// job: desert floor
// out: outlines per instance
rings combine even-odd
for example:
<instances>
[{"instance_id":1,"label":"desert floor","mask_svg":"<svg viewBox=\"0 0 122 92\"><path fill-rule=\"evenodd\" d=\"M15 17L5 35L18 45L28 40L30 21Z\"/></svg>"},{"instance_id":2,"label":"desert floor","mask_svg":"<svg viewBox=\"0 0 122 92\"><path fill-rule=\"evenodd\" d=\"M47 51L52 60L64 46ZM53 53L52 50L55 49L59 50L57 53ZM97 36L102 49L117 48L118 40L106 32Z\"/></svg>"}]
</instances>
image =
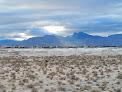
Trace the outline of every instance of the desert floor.
<instances>
[{"instance_id":1,"label":"desert floor","mask_svg":"<svg viewBox=\"0 0 122 92\"><path fill-rule=\"evenodd\" d=\"M0 92L122 92L122 48L81 48L75 49L77 48L71 49L5 49L1 48L0 51Z\"/></svg>"}]
</instances>

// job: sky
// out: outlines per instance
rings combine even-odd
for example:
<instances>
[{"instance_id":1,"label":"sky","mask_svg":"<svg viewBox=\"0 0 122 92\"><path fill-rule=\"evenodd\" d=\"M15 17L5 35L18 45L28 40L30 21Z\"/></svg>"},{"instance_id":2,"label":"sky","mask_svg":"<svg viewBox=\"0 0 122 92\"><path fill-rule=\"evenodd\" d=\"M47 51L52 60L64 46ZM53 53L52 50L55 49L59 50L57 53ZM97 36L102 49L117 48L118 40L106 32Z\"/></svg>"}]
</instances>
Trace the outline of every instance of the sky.
<instances>
[{"instance_id":1,"label":"sky","mask_svg":"<svg viewBox=\"0 0 122 92\"><path fill-rule=\"evenodd\" d=\"M23 40L28 39L34 37L41 37L45 35L55 34L56 35L67 36L71 35L75 32L84 32L93 35L103 36L107 36L115 34L122 34L122 0L0 0L0 40L7 39L19 40Z\"/></svg>"}]
</instances>

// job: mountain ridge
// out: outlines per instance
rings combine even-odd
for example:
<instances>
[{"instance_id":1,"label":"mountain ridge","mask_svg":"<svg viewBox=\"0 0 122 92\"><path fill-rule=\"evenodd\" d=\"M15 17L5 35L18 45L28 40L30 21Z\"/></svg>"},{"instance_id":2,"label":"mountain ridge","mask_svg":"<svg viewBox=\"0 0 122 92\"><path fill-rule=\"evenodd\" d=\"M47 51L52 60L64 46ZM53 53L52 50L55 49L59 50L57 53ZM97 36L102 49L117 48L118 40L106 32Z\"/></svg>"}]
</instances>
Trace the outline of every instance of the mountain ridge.
<instances>
[{"instance_id":1,"label":"mountain ridge","mask_svg":"<svg viewBox=\"0 0 122 92\"><path fill-rule=\"evenodd\" d=\"M26 40L21 41L9 40L0 40L0 45L3 46L122 46L122 34L117 34L111 35L107 37L96 36L90 35L86 33L81 32L77 32L76 34L76 31L73 35L65 37L57 35L46 35L42 37L36 37L30 38Z\"/></svg>"}]
</instances>

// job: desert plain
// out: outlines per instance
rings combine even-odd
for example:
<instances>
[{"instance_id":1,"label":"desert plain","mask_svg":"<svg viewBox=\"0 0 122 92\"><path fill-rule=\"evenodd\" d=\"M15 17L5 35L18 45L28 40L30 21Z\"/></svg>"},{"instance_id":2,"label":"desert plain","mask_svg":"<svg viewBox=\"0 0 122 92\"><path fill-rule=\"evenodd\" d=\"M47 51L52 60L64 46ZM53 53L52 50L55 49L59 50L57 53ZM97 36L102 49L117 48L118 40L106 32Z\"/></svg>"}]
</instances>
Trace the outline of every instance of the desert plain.
<instances>
[{"instance_id":1,"label":"desert plain","mask_svg":"<svg viewBox=\"0 0 122 92\"><path fill-rule=\"evenodd\" d=\"M8 49L4 48L0 48L0 92L122 92L122 48L112 47L108 47L110 48L55 48L51 49L47 48L48 49L40 48L31 48L27 49L11 48Z\"/></svg>"}]
</instances>

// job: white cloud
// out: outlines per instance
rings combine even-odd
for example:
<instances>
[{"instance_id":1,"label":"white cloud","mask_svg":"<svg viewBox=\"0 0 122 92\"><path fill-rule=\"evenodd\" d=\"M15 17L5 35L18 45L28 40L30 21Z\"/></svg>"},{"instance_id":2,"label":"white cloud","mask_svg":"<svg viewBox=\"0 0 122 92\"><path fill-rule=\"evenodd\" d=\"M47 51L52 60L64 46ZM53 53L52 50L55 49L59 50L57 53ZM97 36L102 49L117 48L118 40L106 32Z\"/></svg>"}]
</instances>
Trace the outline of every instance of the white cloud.
<instances>
[{"instance_id":1,"label":"white cloud","mask_svg":"<svg viewBox=\"0 0 122 92\"><path fill-rule=\"evenodd\" d=\"M48 30L44 32L43 33L45 33L41 35L43 35L48 32L51 33L59 34L68 35L76 31L81 31L90 33L98 35L103 35L103 33L101 33L106 31L106 34L110 34L110 32L114 31L114 33L121 31L122 27L118 24L121 24L122 12L121 14L122 6L122 1L120 0L10 0L0 0L0 35L3 35L7 37L15 35L18 35L19 33L23 33L26 35L19 38L15 38L17 39L21 39L25 38L25 39L36 35L28 34L27 30L29 29L40 28L45 28ZM108 22L111 22L114 21L114 25L110 23ZM105 20L107 19L111 19L107 21L103 21L103 19ZM99 20L95 20L99 18ZM40 33L42 33L41 29ZM31 33L35 33L33 32L31 31ZM116 23L117 26L115 26Z\"/></svg>"},{"instance_id":2,"label":"white cloud","mask_svg":"<svg viewBox=\"0 0 122 92\"><path fill-rule=\"evenodd\" d=\"M122 31L116 32L110 31L112 32L99 32L91 33L90 35L98 36L107 37L111 35L118 34L122 34Z\"/></svg>"}]
</instances>

